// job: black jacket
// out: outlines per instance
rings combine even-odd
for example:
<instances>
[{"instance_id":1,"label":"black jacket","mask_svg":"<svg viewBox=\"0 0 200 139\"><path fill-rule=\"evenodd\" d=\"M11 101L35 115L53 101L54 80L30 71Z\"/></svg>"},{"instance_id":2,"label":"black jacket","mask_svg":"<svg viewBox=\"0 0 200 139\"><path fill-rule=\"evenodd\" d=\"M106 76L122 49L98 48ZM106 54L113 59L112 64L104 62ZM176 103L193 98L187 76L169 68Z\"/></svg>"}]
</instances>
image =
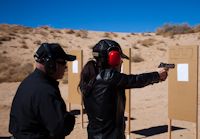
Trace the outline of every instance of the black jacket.
<instances>
[{"instance_id":1,"label":"black jacket","mask_svg":"<svg viewBox=\"0 0 200 139\"><path fill-rule=\"evenodd\" d=\"M57 139L64 139L65 135L68 135L73 129L75 122L75 118L71 114L66 111L66 106L62 98L59 90L57 81L47 76L40 70L36 69L33 73L28 76L20 85L17 91L12 103L10 115L9 132L14 135L15 138L20 139L46 139L50 138Z\"/></svg>"},{"instance_id":2,"label":"black jacket","mask_svg":"<svg viewBox=\"0 0 200 139\"><path fill-rule=\"evenodd\" d=\"M116 70L107 69L102 71L97 75L96 79L93 83L93 87L85 87L80 90L85 94L83 99L85 107L88 117L89 121L88 128L88 139L124 139L125 137L124 133L125 127L124 115L125 105L125 89L135 88L139 88L158 82L160 78L158 72L147 73L136 75L128 75L117 72ZM84 88L91 88L85 90Z\"/></svg>"}]
</instances>

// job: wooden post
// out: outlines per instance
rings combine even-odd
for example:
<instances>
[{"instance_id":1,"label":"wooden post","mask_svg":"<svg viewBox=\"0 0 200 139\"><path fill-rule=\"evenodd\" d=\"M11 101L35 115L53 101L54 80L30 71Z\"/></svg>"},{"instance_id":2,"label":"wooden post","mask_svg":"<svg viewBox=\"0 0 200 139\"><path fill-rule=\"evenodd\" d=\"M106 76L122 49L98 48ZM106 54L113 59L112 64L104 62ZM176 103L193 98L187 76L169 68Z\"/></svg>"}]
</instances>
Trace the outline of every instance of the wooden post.
<instances>
[{"instance_id":1,"label":"wooden post","mask_svg":"<svg viewBox=\"0 0 200 139\"><path fill-rule=\"evenodd\" d=\"M168 139L171 139L171 132L172 120L170 118L168 121Z\"/></svg>"},{"instance_id":2,"label":"wooden post","mask_svg":"<svg viewBox=\"0 0 200 139\"><path fill-rule=\"evenodd\" d=\"M68 106L68 110L70 113L71 109L71 103L69 101Z\"/></svg>"},{"instance_id":3,"label":"wooden post","mask_svg":"<svg viewBox=\"0 0 200 139\"><path fill-rule=\"evenodd\" d=\"M197 86L197 108L196 111L197 109L196 116L196 139L198 139L198 98L199 94L198 96L199 91L198 90L199 90L198 85ZM197 84L198 84L199 68L199 46L197 46Z\"/></svg>"},{"instance_id":4,"label":"wooden post","mask_svg":"<svg viewBox=\"0 0 200 139\"><path fill-rule=\"evenodd\" d=\"M84 128L84 124L83 113L83 105L81 103L81 112L80 110L81 114L80 112L81 116L81 128L83 129Z\"/></svg>"}]
</instances>

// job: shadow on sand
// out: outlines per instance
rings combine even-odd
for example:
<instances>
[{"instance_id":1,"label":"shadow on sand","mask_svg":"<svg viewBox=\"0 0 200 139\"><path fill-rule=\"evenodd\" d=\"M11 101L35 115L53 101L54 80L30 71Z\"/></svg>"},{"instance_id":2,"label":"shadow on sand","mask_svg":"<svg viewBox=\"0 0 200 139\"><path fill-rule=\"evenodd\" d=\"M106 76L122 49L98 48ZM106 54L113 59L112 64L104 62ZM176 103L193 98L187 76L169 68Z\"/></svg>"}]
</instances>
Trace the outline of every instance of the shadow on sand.
<instances>
[{"instance_id":1,"label":"shadow on sand","mask_svg":"<svg viewBox=\"0 0 200 139\"><path fill-rule=\"evenodd\" d=\"M160 126L152 127L145 129L143 129L135 131L131 131L131 133L138 134L143 136L148 137L164 133L168 132L168 126L167 125L164 125ZM178 130L182 130L186 128L177 127L173 126L171 127L172 131Z\"/></svg>"}]
</instances>

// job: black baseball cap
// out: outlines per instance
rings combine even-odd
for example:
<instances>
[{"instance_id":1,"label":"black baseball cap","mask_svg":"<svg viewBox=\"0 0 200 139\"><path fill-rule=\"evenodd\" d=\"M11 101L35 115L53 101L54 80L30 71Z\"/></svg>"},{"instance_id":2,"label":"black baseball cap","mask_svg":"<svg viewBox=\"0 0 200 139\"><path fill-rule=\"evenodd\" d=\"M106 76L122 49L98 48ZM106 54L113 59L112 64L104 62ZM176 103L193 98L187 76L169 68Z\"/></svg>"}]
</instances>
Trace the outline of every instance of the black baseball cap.
<instances>
[{"instance_id":1,"label":"black baseball cap","mask_svg":"<svg viewBox=\"0 0 200 139\"><path fill-rule=\"evenodd\" d=\"M60 59L66 60L69 61L74 61L76 58L76 56L65 53L65 52L61 46L59 45L61 44L55 43L42 43L38 49L37 50L34 56L37 59L42 59L47 57L51 57L53 60Z\"/></svg>"},{"instance_id":2,"label":"black baseball cap","mask_svg":"<svg viewBox=\"0 0 200 139\"><path fill-rule=\"evenodd\" d=\"M98 57L99 55L100 54L107 53L107 51L115 50L119 51L122 58L129 59L129 57L124 54L119 44L115 41L107 39L103 39L99 41L93 48L93 55L94 57Z\"/></svg>"}]
</instances>

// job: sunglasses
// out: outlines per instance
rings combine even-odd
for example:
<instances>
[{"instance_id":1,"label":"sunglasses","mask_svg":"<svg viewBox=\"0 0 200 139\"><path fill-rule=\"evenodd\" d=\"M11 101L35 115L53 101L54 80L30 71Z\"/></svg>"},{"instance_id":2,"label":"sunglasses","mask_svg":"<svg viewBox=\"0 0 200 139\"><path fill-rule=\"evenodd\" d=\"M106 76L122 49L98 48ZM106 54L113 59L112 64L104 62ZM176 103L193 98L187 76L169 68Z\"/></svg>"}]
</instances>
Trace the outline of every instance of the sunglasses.
<instances>
[{"instance_id":1,"label":"sunglasses","mask_svg":"<svg viewBox=\"0 0 200 139\"><path fill-rule=\"evenodd\" d=\"M67 62L65 61L57 61L55 62L62 65L66 65Z\"/></svg>"}]
</instances>

